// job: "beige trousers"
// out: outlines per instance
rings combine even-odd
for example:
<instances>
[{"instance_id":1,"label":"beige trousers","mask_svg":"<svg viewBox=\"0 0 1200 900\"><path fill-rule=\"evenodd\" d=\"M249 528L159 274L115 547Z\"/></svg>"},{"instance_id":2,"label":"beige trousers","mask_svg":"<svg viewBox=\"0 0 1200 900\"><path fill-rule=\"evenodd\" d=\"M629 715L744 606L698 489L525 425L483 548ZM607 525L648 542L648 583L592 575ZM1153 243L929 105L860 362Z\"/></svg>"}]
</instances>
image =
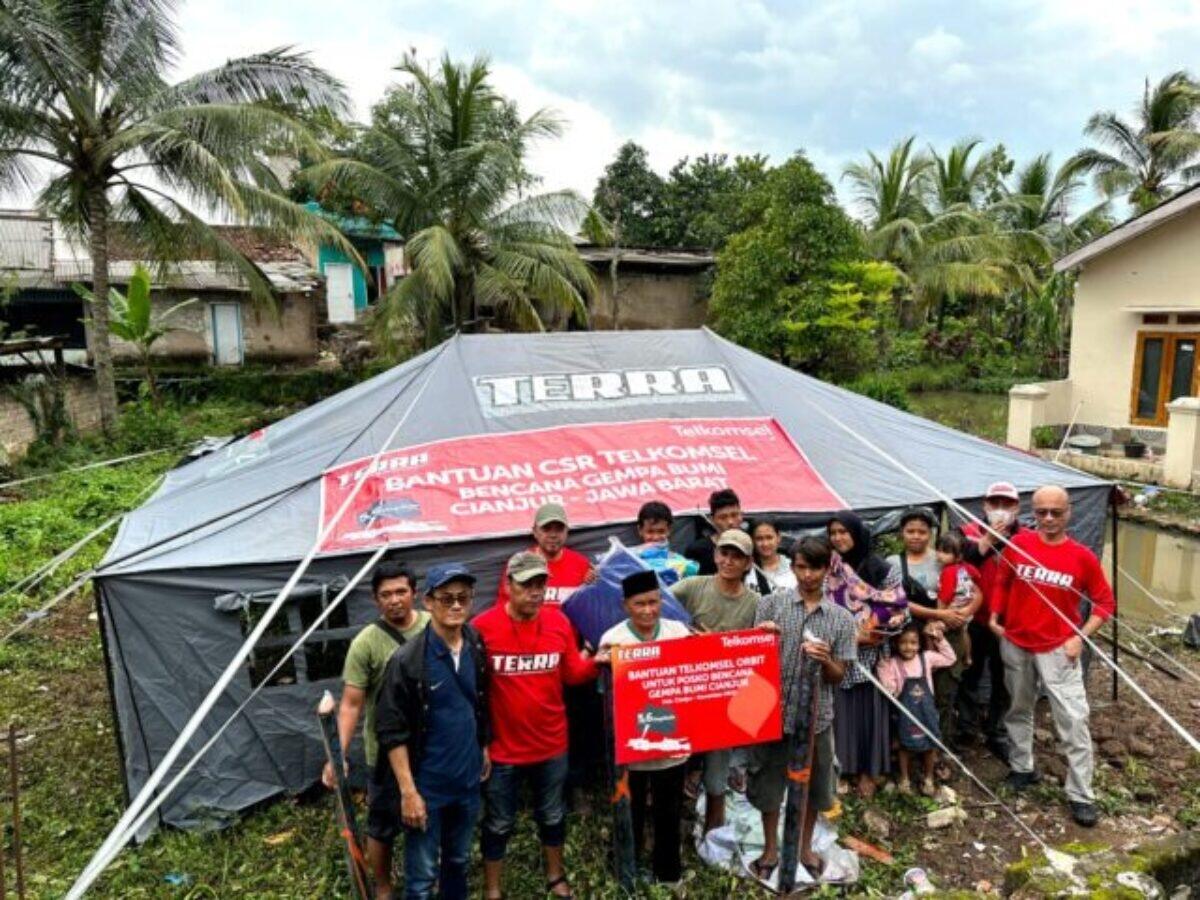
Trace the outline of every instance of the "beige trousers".
<instances>
[{"instance_id":1,"label":"beige trousers","mask_svg":"<svg viewBox=\"0 0 1200 900\"><path fill-rule=\"evenodd\" d=\"M1079 660L1068 660L1062 648L1042 653L1030 653L1005 639L1000 641L1007 688L1012 699L1004 721L1010 743L1010 768L1017 773L1033 771L1034 714L1040 686L1049 698L1054 726L1066 755L1068 770L1065 788L1069 801L1094 803L1092 784L1094 761L1088 720L1089 708Z\"/></svg>"}]
</instances>

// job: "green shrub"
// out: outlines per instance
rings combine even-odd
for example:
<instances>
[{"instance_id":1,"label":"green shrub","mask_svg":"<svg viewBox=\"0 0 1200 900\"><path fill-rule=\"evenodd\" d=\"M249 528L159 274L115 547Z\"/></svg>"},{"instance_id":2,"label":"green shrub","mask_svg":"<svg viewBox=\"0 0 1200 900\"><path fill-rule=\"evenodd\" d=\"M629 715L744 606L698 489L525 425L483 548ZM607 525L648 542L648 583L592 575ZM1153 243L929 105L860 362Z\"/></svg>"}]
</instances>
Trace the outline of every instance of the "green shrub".
<instances>
[{"instance_id":1,"label":"green shrub","mask_svg":"<svg viewBox=\"0 0 1200 900\"><path fill-rule=\"evenodd\" d=\"M1060 430L1057 426L1042 425L1034 428L1032 434L1033 443L1036 448L1043 449L1050 449L1058 447L1060 443Z\"/></svg>"},{"instance_id":2,"label":"green shrub","mask_svg":"<svg viewBox=\"0 0 1200 900\"><path fill-rule=\"evenodd\" d=\"M845 385L850 390L879 401L904 411L910 411L909 399L903 382L892 373L880 373L863 376Z\"/></svg>"},{"instance_id":3,"label":"green shrub","mask_svg":"<svg viewBox=\"0 0 1200 900\"><path fill-rule=\"evenodd\" d=\"M183 439L179 412L171 406L156 408L149 402L143 401L128 405L123 409L119 423L117 440L120 450L130 453L166 448L180 444Z\"/></svg>"}]
</instances>

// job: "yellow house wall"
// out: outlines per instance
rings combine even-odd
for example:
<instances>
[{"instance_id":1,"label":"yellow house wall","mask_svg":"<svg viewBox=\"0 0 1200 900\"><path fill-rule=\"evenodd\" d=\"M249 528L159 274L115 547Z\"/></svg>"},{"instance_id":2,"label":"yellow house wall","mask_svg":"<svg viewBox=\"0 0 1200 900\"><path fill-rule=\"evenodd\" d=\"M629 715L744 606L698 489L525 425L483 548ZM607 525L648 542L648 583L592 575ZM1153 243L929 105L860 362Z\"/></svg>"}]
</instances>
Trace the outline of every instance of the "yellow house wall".
<instances>
[{"instance_id":1,"label":"yellow house wall","mask_svg":"<svg viewBox=\"0 0 1200 900\"><path fill-rule=\"evenodd\" d=\"M1193 210L1086 263L1079 275L1074 304L1070 364L1073 402L1083 401L1079 414L1080 423L1122 428L1129 425L1137 331L1200 331L1200 326L1142 325L1141 313L1126 311L1123 307L1156 305L1188 308L1200 313L1200 211Z\"/></svg>"}]
</instances>

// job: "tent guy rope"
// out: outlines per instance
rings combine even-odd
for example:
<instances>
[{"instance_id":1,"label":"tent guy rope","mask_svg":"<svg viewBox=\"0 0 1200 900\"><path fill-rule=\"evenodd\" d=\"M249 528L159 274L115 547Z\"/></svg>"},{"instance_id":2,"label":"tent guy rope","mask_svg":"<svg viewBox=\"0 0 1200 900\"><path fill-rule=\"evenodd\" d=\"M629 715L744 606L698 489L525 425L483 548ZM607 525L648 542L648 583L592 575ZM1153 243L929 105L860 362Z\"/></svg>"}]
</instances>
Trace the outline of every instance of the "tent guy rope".
<instances>
[{"instance_id":1,"label":"tent guy rope","mask_svg":"<svg viewBox=\"0 0 1200 900\"><path fill-rule=\"evenodd\" d=\"M130 838L138 832L232 724L249 706L260 693L283 668L286 663L303 645L374 567L388 548L384 546L376 550L324 610L278 661L270 671L203 745L146 807L126 831Z\"/></svg>"},{"instance_id":2,"label":"tent guy rope","mask_svg":"<svg viewBox=\"0 0 1200 900\"><path fill-rule=\"evenodd\" d=\"M840 429L884 460L897 471L903 473L928 490L949 508L953 510L966 520L976 523L1008 548L1020 554L1032 563L1039 564L1036 559L1002 535L935 485L905 465L891 454L871 441L802 394L799 399L816 410ZM1074 621L1055 606L1036 584L1030 584L1035 593L1052 611L1078 635L1083 642L1132 689L1196 752L1200 752L1200 741L1157 702L1118 664L1112 661L1090 637L1086 635ZM1002 553L999 559L1007 559Z\"/></svg>"},{"instance_id":3,"label":"tent guy rope","mask_svg":"<svg viewBox=\"0 0 1200 900\"><path fill-rule=\"evenodd\" d=\"M171 746L74 883L67 895L67 900L76 900L84 895L105 868L133 836L130 826L139 816L188 742L232 681L253 648L261 638L323 545L368 479L364 477L356 481L339 507L321 529L316 539L276 597L264 612L253 630L173 742ZM383 454L390 446L431 383L435 365L452 342L446 342L421 370L424 380L409 404L371 458L366 468L367 473L374 470Z\"/></svg>"}]
</instances>

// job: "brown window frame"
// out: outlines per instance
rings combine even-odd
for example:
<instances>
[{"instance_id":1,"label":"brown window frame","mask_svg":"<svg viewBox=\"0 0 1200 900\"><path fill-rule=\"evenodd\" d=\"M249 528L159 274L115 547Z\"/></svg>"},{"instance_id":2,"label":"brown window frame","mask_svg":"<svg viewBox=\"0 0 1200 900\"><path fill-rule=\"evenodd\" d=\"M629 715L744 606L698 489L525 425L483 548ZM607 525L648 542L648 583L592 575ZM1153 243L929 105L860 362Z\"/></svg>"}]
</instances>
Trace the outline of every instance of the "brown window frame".
<instances>
[{"instance_id":1,"label":"brown window frame","mask_svg":"<svg viewBox=\"0 0 1200 900\"><path fill-rule=\"evenodd\" d=\"M1132 424L1161 427L1167 425L1167 405L1177 343L1181 340L1195 341L1198 349L1197 360L1193 373L1191 395L1196 396L1200 387L1200 332L1190 331L1137 331L1130 404L1130 420ZM1164 343L1162 359L1160 366L1155 418L1138 417L1138 395L1141 378L1145 343L1147 339L1162 339Z\"/></svg>"}]
</instances>

